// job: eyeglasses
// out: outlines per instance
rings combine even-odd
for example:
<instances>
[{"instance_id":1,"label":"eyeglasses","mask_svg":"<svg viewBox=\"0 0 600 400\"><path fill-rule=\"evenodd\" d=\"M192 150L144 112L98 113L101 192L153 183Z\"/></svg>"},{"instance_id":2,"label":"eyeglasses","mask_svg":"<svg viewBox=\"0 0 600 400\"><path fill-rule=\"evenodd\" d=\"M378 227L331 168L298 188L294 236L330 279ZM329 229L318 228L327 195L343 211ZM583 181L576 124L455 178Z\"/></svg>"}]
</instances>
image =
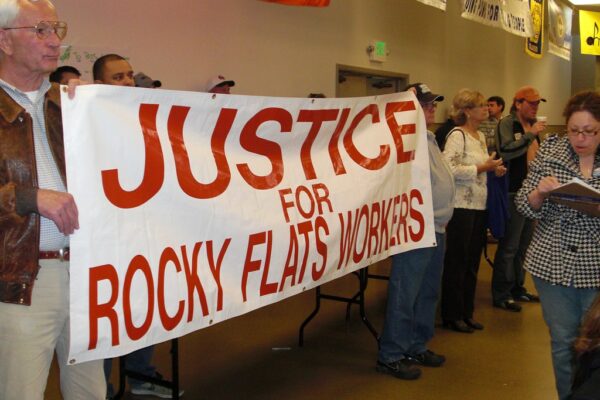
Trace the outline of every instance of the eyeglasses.
<instances>
[{"instance_id":1,"label":"eyeglasses","mask_svg":"<svg viewBox=\"0 0 600 400\"><path fill-rule=\"evenodd\" d=\"M68 27L66 22L60 21L40 21L37 25L33 26L15 27L2 28L6 30L21 29L29 29L34 30L36 34L39 39L45 39L49 37L54 33L62 41L66 36Z\"/></svg>"},{"instance_id":2,"label":"eyeglasses","mask_svg":"<svg viewBox=\"0 0 600 400\"><path fill-rule=\"evenodd\" d=\"M567 134L570 136L575 137L579 135L579 134L583 134L586 137L591 137L596 135L598 131L598 129L590 130L580 130L572 128L567 128Z\"/></svg>"}]
</instances>

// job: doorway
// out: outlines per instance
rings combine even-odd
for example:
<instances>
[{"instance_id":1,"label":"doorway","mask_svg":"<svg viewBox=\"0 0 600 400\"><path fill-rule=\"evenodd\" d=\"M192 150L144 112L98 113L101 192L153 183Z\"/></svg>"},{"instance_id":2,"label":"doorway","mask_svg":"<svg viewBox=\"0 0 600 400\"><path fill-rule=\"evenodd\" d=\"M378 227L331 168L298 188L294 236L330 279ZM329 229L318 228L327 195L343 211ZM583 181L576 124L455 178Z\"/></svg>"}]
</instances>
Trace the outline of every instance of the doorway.
<instances>
[{"instance_id":1,"label":"doorway","mask_svg":"<svg viewBox=\"0 0 600 400\"><path fill-rule=\"evenodd\" d=\"M336 97L357 97L372 96L388 94L402 91L408 84L408 74L404 74L386 71L368 69L338 64L336 67Z\"/></svg>"}]
</instances>

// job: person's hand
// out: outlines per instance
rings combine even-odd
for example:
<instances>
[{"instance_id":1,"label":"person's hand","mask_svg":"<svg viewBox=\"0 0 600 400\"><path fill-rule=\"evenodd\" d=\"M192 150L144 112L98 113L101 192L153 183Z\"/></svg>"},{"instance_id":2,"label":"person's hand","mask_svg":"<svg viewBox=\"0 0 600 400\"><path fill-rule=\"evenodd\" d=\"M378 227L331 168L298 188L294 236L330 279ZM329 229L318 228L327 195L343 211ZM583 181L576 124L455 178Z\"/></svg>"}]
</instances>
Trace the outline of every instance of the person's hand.
<instances>
[{"instance_id":1,"label":"person's hand","mask_svg":"<svg viewBox=\"0 0 600 400\"><path fill-rule=\"evenodd\" d=\"M66 234L72 234L75 230L79 228L78 217L78 211L73 196L67 193L44 189L39 189L37 193L37 204L39 214L53 221L56 225L61 233Z\"/></svg>"},{"instance_id":2,"label":"person's hand","mask_svg":"<svg viewBox=\"0 0 600 400\"><path fill-rule=\"evenodd\" d=\"M541 133L546 129L547 123L546 121L536 121L530 128L530 132L537 136Z\"/></svg>"},{"instance_id":3,"label":"person's hand","mask_svg":"<svg viewBox=\"0 0 600 400\"><path fill-rule=\"evenodd\" d=\"M486 161L482 164L478 165L478 173L495 170L500 166L501 166L503 162L501 158L497 159L495 159L496 155L496 152L493 152Z\"/></svg>"},{"instance_id":4,"label":"person's hand","mask_svg":"<svg viewBox=\"0 0 600 400\"><path fill-rule=\"evenodd\" d=\"M500 166L496 167L494 171L496 176L499 177L506 175L507 169L504 165L498 165Z\"/></svg>"},{"instance_id":5,"label":"person's hand","mask_svg":"<svg viewBox=\"0 0 600 400\"><path fill-rule=\"evenodd\" d=\"M542 178L538 184L537 189L537 190L544 198L548 196L549 192L560 186L560 183L555 176L547 176L543 178Z\"/></svg>"},{"instance_id":6,"label":"person's hand","mask_svg":"<svg viewBox=\"0 0 600 400\"><path fill-rule=\"evenodd\" d=\"M67 87L67 91L69 99L73 99L75 96L76 87L82 85L86 85L91 84L88 82L83 80L77 79L70 79L68 82Z\"/></svg>"}]
</instances>

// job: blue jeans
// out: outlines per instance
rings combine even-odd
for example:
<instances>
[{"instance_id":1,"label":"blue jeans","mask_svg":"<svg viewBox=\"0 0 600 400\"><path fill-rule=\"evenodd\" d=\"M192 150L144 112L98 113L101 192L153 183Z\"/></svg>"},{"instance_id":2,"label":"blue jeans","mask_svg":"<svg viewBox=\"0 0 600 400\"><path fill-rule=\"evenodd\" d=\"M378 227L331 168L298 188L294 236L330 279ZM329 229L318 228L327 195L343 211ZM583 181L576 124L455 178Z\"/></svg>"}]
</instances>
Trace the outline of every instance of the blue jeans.
<instances>
[{"instance_id":1,"label":"blue jeans","mask_svg":"<svg viewBox=\"0 0 600 400\"><path fill-rule=\"evenodd\" d=\"M532 277L540 297L544 319L550 330L552 357L557 390L561 400L567 399L571 393L573 355L572 348L574 341L578 335L578 331L582 320L598 293L598 289L581 289L552 284L540 278Z\"/></svg>"},{"instance_id":2,"label":"blue jeans","mask_svg":"<svg viewBox=\"0 0 600 400\"><path fill-rule=\"evenodd\" d=\"M527 293L524 286L525 276L523 265L527 249L532 238L534 226L534 221L526 218L517 211L515 203L515 193L509 193L509 209L510 219L507 223L504 237L500 238L494 260L493 274L491 283L493 303L498 304L508 300L516 298Z\"/></svg>"},{"instance_id":3,"label":"blue jeans","mask_svg":"<svg viewBox=\"0 0 600 400\"><path fill-rule=\"evenodd\" d=\"M156 368L151 363L152 355L153 357L154 346L153 345L134 351L126 356L126 369L134 371L152 377L156 374ZM104 362L104 369L107 385L107 392L110 397L112 397L114 393L114 387L109 383L112 367L112 359L106 359ZM129 385L134 387L143 384L144 382L134 379L128 378Z\"/></svg>"},{"instance_id":4,"label":"blue jeans","mask_svg":"<svg viewBox=\"0 0 600 400\"><path fill-rule=\"evenodd\" d=\"M445 244L445 234L436 233L437 246L428 248L417 249L392 256L392 269L388 284L388 295L385 320L382 334L380 338L378 359L384 362L392 362L404 358L404 354L418 354L425 351L427 342L433 337L436 308L436 304L439 297Z\"/></svg>"}]
</instances>

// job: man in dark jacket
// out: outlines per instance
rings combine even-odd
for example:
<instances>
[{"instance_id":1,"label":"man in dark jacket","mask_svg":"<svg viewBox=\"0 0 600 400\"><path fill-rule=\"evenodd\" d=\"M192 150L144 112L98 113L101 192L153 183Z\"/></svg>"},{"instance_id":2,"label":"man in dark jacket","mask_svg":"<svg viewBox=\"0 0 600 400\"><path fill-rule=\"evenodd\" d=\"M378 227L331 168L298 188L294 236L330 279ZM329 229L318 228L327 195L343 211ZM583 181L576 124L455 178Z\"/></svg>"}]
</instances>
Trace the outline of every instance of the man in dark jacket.
<instances>
[{"instance_id":1,"label":"man in dark jacket","mask_svg":"<svg viewBox=\"0 0 600 400\"><path fill-rule=\"evenodd\" d=\"M538 135L546 128L546 123L536 119L539 103L547 101L540 96L537 90L530 86L524 86L516 92L509 115L503 118L498 125L496 131L496 143L498 155L508 163L509 197L509 211L510 217L507 222L504 235L499 241L498 247L495 255L492 282L492 289L493 305L498 308L514 312L521 312L521 307L516 301L530 302L539 300L538 296L527 292L524 286L524 274L523 265L525 254L533 233L533 222L517 212L514 202L515 196L527 174L528 164L528 156L538 145Z\"/></svg>"}]
</instances>

